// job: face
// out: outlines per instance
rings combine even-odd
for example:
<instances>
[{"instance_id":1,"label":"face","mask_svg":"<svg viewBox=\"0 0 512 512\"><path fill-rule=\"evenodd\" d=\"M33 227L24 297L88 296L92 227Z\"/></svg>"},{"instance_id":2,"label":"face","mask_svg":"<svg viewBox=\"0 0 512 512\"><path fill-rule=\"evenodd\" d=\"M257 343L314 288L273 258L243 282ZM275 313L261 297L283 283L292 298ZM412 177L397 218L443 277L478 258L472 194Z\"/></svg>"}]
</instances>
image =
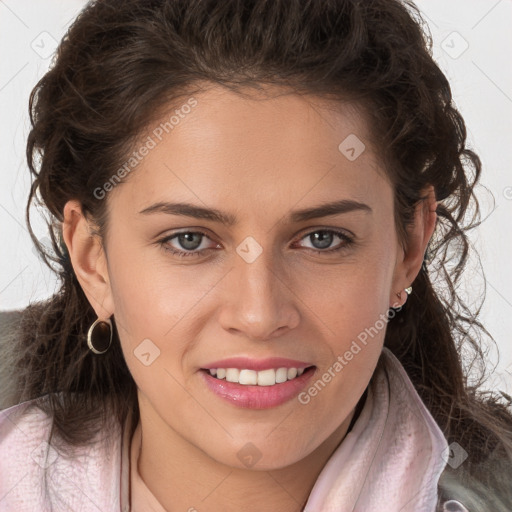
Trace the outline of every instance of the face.
<instances>
[{"instance_id":1,"label":"face","mask_svg":"<svg viewBox=\"0 0 512 512\"><path fill-rule=\"evenodd\" d=\"M113 313L126 361L139 389L141 418L156 424L165 438L178 437L221 463L242 468L244 450L259 458L258 468L280 468L304 459L336 433L347 420L369 382L383 346L386 312L396 300L396 293L412 282L394 226L393 192L371 144L365 120L354 107L287 94L245 97L214 87L193 96L197 104L167 133L150 128L150 149L127 179L107 194L109 217L103 288L96 292L103 298L90 301L104 319Z\"/></svg>"}]
</instances>

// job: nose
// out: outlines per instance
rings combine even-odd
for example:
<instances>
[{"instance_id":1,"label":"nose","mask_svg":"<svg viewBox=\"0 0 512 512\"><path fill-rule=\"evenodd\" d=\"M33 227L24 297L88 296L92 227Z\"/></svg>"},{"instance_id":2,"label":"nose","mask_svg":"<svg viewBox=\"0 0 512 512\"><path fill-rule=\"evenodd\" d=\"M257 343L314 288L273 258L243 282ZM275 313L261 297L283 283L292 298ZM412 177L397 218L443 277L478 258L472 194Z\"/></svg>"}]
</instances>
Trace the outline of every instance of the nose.
<instances>
[{"instance_id":1,"label":"nose","mask_svg":"<svg viewBox=\"0 0 512 512\"><path fill-rule=\"evenodd\" d=\"M227 277L229 280L223 298L223 303L219 319L222 327L226 330L236 334L242 334L248 339L263 341L282 335L299 324L300 316L298 305L301 301L294 293L292 284L281 263L272 258L270 251L264 251L255 260L249 263L242 258L236 257L234 267Z\"/></svg>"}]
</instances>

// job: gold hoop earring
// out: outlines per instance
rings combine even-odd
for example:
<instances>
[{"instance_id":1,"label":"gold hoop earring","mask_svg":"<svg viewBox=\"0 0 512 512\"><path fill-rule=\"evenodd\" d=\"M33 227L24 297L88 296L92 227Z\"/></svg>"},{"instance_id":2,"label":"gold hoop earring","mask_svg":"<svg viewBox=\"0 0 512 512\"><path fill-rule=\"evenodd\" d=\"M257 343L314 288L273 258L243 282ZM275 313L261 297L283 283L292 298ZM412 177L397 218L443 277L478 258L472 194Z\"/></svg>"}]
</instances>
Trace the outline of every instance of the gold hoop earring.
<instances>
[{"instance_id":1,"label":"gold hoop earring","mask_svg":"<svg viewBox=\"0 0 512 512\"><path fill-rule=\"evenodd\" d=\"M87 334L87 343L90 350L96 354L103 354L109 350L112 342L112 323L110 319L102 320L98 318L90 327Z\"/></svg>"}]
</instances>

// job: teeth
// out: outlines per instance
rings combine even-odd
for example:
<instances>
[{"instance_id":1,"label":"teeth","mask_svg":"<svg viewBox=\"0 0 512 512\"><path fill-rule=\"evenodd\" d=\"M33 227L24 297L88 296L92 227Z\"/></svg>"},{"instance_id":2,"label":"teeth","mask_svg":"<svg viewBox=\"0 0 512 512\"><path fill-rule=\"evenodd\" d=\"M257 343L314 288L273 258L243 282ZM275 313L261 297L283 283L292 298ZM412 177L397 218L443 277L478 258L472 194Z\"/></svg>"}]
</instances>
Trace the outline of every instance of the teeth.
<instances>
[{"instance_id":1,"label":"teeth","mask_svg":"<svg viewBox=\"0 0 512 512\"><path fill-rule=\"evenodd\" d=\"M227 369L226 370L226 381L231 382L239 382L239 378L240 372L238 369L234 368L229 368Z\"/></svg>"},{"instance_id":2,"label":"teeth","mask_svg":"<svg viewBox=\"0 0 512 512\"><path fill-rule=\"evenodd\" d=\"M278 383L282 383L287 381L287 368L279 368L275 373L275 382Z\"/></svg>"},{"instance_id":3,"label":"teeth","mask_svg":"<svg viewBox=\"0 0 512 512\"><path fill-rule=\"evenodd\" d=\"M247 369L227 368L209 369L210 375L220 379L226 379L226 381L246 385L271 386L277 384L282 383L300 376L304 373L305 368L286 368L282 367L277 369L270 369L258 371Z\"/></svg>"},{"instance_id":4,"label":"teeth","mask_svg":"<svg viewBox=\"0 0 512 512\"><path fill-rule=\"evenodd\" d=\"M258 382L258 372L257 372L253 370L246 369L244 369L240 371L239 380L237 381L241 384L248 385L256 385Z\"/></svg>"},{"instance_id":5,"label":"teeth","mask_svg":"<svg viewBox=\"0 0 512 512\"><path fill-rule=\"evenodd\" d=\"M270 386L276 384L276 370L272 369L267 369L269 370L265 370L257 372L258 374L258 385L261 386Z\"/></svg>"}]
</instances>

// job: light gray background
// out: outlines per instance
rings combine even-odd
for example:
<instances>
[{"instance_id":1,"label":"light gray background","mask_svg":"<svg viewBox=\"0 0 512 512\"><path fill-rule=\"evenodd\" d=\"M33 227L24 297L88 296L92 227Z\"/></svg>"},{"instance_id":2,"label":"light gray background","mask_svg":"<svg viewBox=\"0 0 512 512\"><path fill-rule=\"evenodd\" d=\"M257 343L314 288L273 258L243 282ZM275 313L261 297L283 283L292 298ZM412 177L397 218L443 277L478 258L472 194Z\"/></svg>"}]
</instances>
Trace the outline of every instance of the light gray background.
<instances>
[{"instance_id":1,"label":"light gray background","mask_svg":"<svg viewBox=\"0 0 512 512\"><path fill-rule=\"evenodd\" d=\"M478 193L485 222L472 236L472 242L480 255L487 282L487 294L480 318L498 343L500 360L487 386L512 393L512 273L511 269L512 239L510 227L512 219L512 139L512 69L510 65L512 0L418 0L417 4L428 22L434 40L434 57L450 81L456 105L464 116L468 130L470 146L481 156L484 168ZM22 308L31 301L48 297L56 291L56 279L37 257L25 225L24 214L30 180L24 154L28 127L28 97L31 89L48 68L55 46L85 2L81 0L0 0L0 139L2 159L0 197L0 219L2 246L2 264L0 274L0 310ZM468 301L475 302L483 290L483 281L478 260L474 258L465 279ZM33 224L37 236L44 241L47 236L34 211ZM488 355L491 371L498 360L498 351L491 344Z\"/></svg>"}]
</instances>

